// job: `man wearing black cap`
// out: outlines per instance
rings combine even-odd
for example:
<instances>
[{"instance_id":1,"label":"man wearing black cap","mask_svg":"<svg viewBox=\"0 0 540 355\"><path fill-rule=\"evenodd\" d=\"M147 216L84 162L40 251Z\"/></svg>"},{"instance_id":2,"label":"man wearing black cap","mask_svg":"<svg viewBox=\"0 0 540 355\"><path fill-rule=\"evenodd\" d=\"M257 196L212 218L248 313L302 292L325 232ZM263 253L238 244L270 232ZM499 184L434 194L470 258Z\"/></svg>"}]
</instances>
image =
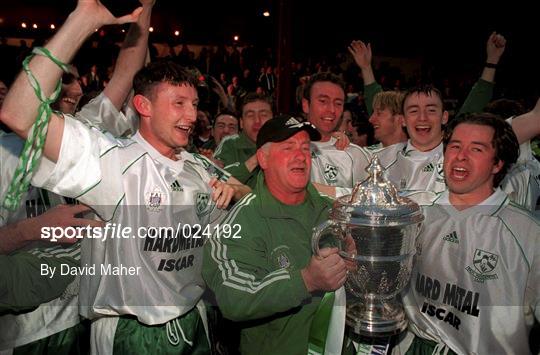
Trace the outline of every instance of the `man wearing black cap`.
<instances>
[{"instance_id":1,"label":"man wearing black cap","mask_svg":"<svg viewBox=\"0 0 540 355\"><path fill-rule=\"evenodd\" d=\"M205 246L203 276L210 289L215 293L218 305L226 318L241 322L241 337L240 352L248 354L307 354L310 328L314 318L319 318L318 310L325 291L334 291L342 286L346 278L346 266L336 248L322 248L319 256L313 256L310 244L313 227L327 220L330 200L320 195L310 183L311 155L310 142L319 140L321 136L312 124L300 121L290 116L282 115L266 122L259 132L257 139L257 159L262 170L254 190L237 203L225 219L220 229ZM236 238L223 238L226 229L239 230ZM329 315L322 323L328 324Z\"/></svg>"}]
</instances>

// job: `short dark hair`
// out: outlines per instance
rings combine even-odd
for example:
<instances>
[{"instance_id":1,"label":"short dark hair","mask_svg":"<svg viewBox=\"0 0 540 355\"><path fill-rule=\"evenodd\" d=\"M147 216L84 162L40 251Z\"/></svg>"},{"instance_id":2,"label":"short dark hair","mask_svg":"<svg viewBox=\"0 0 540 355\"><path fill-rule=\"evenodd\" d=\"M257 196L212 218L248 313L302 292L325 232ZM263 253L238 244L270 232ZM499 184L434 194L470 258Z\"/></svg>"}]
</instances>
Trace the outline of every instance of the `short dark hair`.
<instances>
[{"instance_id":1,"label":"short dark hair","mask_svg":"<svg viewBox=\"0 0 540 355\"><path fill-rule=\"evenodd\" d=\"M516 136L510 125L506 121L495 115L488 113L478 113L476 114L464 115L450 121L446 128L443 138L444 149L445 151L455 129L458 125L466 123L491 127L494 131L493 138L491 143L495 150L495 159L494 163L498 163L499 161L503 161L503 166L499 172L494 177L494 187L499 186L510 168L517 160L519 155L519 144Z\"/></svg>"},{"instance_id":2,"label":"short dark hair","mask_svg":"<svg viewBox=\"0 0 540 355\"><path fill-rule=\"evenodd\" d=\"M133 82L133 86L135 95L140 94L151 98L153 88L160 83L168 83L174 85L180 85L184 84L196 88L199 82L197 77L189 70L169 60L163 60L150 63L139 71L135 76Z\"/></svg>"},{"instance_id":3,"label":"short dark hair","mask_svg":"<svg viewBox=\"0 0 540 355\"><path fill-rule=\"evenodd\" d=\"M442 105L442 109L444 110L444 102L442 93L437 88L430 84L421 84L416 86L409 88L405 93L402 99L401 104L401 112L405 114L405 103L408 97L412 96L414 94L420 94L422 93L430 97L433 93L438 96L440 100Z\"/></svg>"},{"instance_id":4,"label":"short dark hair","mask_svg":"<svg viewBox=\"0 0 540 355\"><path fill-rule=\"evenodd\" d=\"M303 96L306 100L310 101L311 97L311 90L314 84L318 82L330 82L337 85L341 87L344 93L346 92L346 85L344 81L338 76L330 72L321 72L315 74L310 77L304 88Z\"/></svg>"},{"instance_id":5,"label":"short dark hair","mask_svg":"<svg viewBox=\"0 0 540 355\"><path fill-rule=\"evenodd\" d=\"M248 104L253 102L260 101L268 103L270 105L272 112L274 112L273 101L271 97L265 94L259 94L255 92L253 92L246 94L243 98L240 106L238 109L240 116L242 116L243 108Z\"/></svg>"},{"instance_id":6,"label":"short dark hair","mask_svg":"<svg viewBox=\"0 0 540 355\"><path fill-rule=\"evenodd\" d=\"M218 118L219 117L223 115L227 115L233 117L238 121L239 119L238 114L235 112L231 110L225 109L223 109L216 114L213 123L214 128Z\"/></svg>"}]
</instances>

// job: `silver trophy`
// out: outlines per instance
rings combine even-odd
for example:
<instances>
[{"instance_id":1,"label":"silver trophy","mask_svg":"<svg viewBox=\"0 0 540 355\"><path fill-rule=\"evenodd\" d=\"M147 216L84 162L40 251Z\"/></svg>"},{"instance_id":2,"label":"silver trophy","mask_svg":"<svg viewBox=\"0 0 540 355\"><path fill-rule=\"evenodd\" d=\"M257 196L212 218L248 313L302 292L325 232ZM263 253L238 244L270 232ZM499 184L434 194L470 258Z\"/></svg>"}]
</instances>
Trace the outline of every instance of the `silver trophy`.
<instances>
[{"instance_id":1,"label":"silver trophy","mask_svg":"<svg viewBox=\"0 0 540 355\"><path fill-rule=\"evenodd\" d=\"M411 200L399 196L393 184L383 179L383 169L375 155L367 169L369 176L365 181L356 184L351 194L337 199L330 214L330 219L314 229L312 244L314 253L318 255L319 248L337 246L340 250L340 254L348 263L349 270L345 288L347 292L347 311L346 322L356 334L372 337L382 337L399 333L406 328L407 322L402 304L397 297L408 283L410 279L415 248L415 240L424 217L418 205Z\"/></svg>"}]
</instances>

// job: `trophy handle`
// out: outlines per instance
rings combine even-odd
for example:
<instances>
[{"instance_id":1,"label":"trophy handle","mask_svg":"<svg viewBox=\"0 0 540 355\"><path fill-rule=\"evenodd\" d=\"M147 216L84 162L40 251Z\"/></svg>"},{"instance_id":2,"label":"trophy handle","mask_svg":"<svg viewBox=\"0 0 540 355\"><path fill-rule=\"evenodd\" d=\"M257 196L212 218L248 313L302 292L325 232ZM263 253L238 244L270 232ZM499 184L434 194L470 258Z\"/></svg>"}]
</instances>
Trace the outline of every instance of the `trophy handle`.
<instances>
[{"instance_id":1,"label":"trophy handle","mask_svg":"<svg viewBox=\"0 0 540 355\"><path fill-rule=\"evenodd\" d=\"M322 233L326 230L331 227L333 227L337 224L332 220L328 220L318 226L313 228L312 243L312 248L313 254L319 256L319 244Z\"/></svg>"}]
</instances>

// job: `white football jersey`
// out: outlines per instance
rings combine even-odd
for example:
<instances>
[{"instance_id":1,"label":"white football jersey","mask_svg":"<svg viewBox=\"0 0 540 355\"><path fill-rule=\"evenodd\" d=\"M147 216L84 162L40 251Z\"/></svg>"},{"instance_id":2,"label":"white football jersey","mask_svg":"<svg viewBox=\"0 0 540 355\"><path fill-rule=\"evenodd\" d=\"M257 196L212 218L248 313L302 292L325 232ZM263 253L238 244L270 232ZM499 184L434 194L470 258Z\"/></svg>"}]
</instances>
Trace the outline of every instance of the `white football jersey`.
<instances>
[{"instance_id":1,"label":"white football jersey","mask_svg":"<svg viewBox=\"0 0 540 355\"><path fill-rule=\"evenodd\" d=\"M61 296L49 302L42 304L33 311L16 314L7 314L0 317L0 350L4 351L27 344L46 337L74 326L80 322L78 306L79 277L77 275L74 281L69 285ZM50 208L67 202L63 197L43 189L30 186L28 191L23 197L18 208L14 211L10 211L0 206L0 227L9 224L25 219L38 216ZM0 204L3 202L17 166L25 141L12 133L0 135ZM76 113L75 118L87 124L102 126L106 129L110 129L119 121L125 122L126 118L116 109L105 95L101 94ZM42 245L45 243L35 242L24 248L39 258L55 258L69 257L75 260L80 260L80 242L70 246L54 244ZM45 158L39 163L50 164Z\"/></svg>"},{"instance_id":2,"label":"white football jersey","mask_svg":"<svg viewBox=\"0 0 540 355\"><path fill-rule=\"evenodd\" d=\"M539 320L540 312L540 225L528 212L509 201L505 193L498 188L491 196L480 204L461 211L457 210L448 202L448 192L442 193L433 206L425 208L425 219L422 230L417 240L417 253L410 283L404 295L405 308L410 321L410 328L418 335L445 345L460 354L529 354L528 338L534 317Z\"/></svg>"},{"instance_id":3,"label":"white football jersey","mask_svg":"<svg viewBox=\"0 0 540 355\"><path fill-rule=\"evenodd\" d=\"M502 188L510 197L513 201L532 212L540 213L537 209L540 208L538 205L540 197L540 162L533 156L529 141L527 143L520 145L520 155L518 161L510 170L501 184Z\"/></svg>"},{"instance_id":4,"label":"white football jersey","mask_svg":"<svg viewBox=\"0 0 540 355\"><path fill-rule=\"evenodd\" d=\"M352 188L356 183L364 180L368 175L365 170L370 161L371 155L368 150L351 143L345 150L338 150L335 146L336 139L332 137L328 142L311 142L311 149L312 162L311 173L311 181L331 186L347 188Z\"/></svg>"},{"instance_id":5,"label":"white football jersey","mask_svg":"<svg viewBox=\"0 0 540 355\"><path fill-rule=\"evenodd\" d=\"M126 113L117 110L108 97L102 92L98 96L93 99L80 110L75 116L76 119L92 127L94 127L102 131L106 131L116 137L127 136L131 136L137 131L139 123L139 117L136 111L129 105L126 106Z\"/></svg>"},{"instance_id":6,"label":"white football jersey","mask_svg":"<svg viewBox=\"0 0 540 355\"><path fill-rule=\"evenodd\" d=\"M435 193L440 193L446 189L443 168L443 147L442 143L433 149L427 152L418 151L409 140L406 144L400 143L387 147L376 153L386 170L385 176L390 181L403 193L407 194L419 191L429 191Z\"/></svg>"},{"instance_id":7,"label":"white football jersey","mask_svg":"<svg viewBox=\"0 0 540 355\"><path fill-rule=\"evenodd\" d=\"M113 139L66 116L60 156L56 164L42 164L33 179L33 183L65 196L75 197L82 202L91 206L102 219L111 223L107 239L85 238L82 245L81 267L95 267L94 275L81 275L80 313L89 318L116 315L135 315L143 324L162 324L183 314L193 308L204 291L204 283L201 276L202 248L205 237L200 235L208 225L223 214L211 201L210 195L213 190L207 185L211 177L208 169L220 174L205 158L193 155L183 150L176 156L180 159L174 161L163 156L137 133L129 140ZM122 270L137 270L135 275L122 274Z\"/></svg>"}]
</instances>

